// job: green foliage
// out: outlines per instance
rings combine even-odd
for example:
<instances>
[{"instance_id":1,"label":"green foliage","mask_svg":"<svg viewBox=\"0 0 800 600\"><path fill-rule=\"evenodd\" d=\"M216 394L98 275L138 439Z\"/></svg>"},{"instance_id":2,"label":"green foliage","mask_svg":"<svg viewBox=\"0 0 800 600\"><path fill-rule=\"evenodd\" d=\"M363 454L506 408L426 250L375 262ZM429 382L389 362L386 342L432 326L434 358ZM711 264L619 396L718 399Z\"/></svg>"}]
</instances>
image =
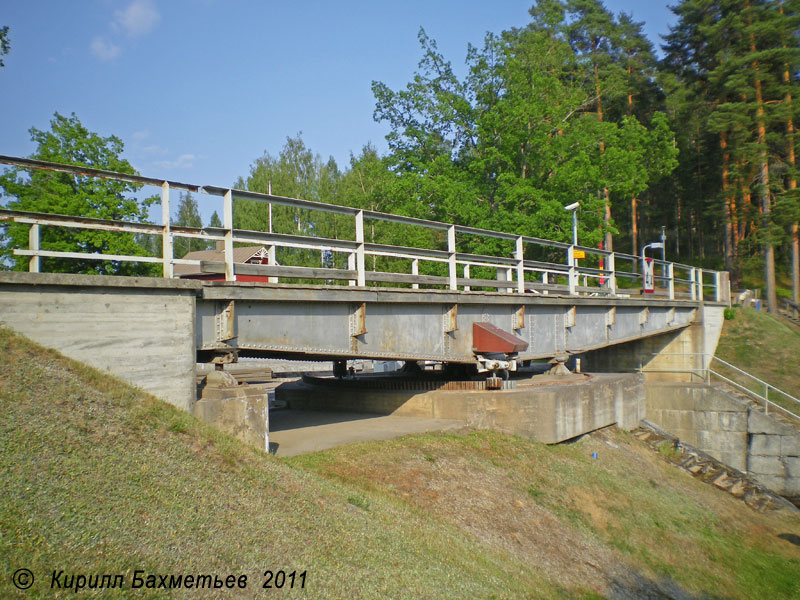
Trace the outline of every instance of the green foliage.
<instances>
[{"instance_id":1,"label":"green foliage","mask_svg":"<svg viewBox=\"0 0 800 600\"><path fill-rule=\"evenodd\" d=\"M728 307L724 309L724 311L723 315L725 320L731 320L735 318L736 312L733 308Z\"/></svg>"},{"instance_id":2,"label":"green foliage","mask_svg":"<svg viewBox=\"0 0 800 600\"><path fill-rule=\"evenodd\" d=\"M10 52L9 26L4 26L0 28L0 67L6 66L5 65L2 57Z\"/></svg>"},{"instance_id":3,"label":"green foliage","mask_svg":"<svg viewBox=\"0 0 800 600\"><path fill-rule=\"evenodd\" d=\"M666 38L662 79L681 154L676 180L676 194L683 226L677 231L683 248L688 243L691 257L707 254L724 257L724 266L733 272L732 282L737 285L749 262L764 264L764 256L775 249L779 263L789 258L789 234L798 221L797 172L794 129L798 118L800 47L800 4L794 0L775 2L759 0L683 0L672 8L679 20ZM768 287L774 287L773 273L766 275Z\"/></svg>"},{"instance_id":4,"label":"green foliage","mask_svg":"<svg viewBox=\"0 0 800 600\"><path fill-rule=\"evenodd\" d=\"M351 155L349 168L343 173L332 158L325 162L308 148L299 135L288 139L277 157L266 154L254 162L246 179L239 178L235 187L261 193L361 208L373 211L421 215L404 198L403 187L371 145L366 145L358 156ZM297 209L272 205L271 227L274 232L344 240L355 240L355 222L354 217L313 210ZM430 233L418 228L409 228L367 218L365 222L365 239L372 243L430 246L434 242ZM279 264L290 265L347 268L347 254L341 253L279 248L276 257ZM268 203L249 200L235 200L234 223L237 228L266 231L270 228L270 211ZM372 270L390 270L400 259L373 257L367 267Z\"/></svg>"},{"instance_id":5,"label":"green foliage","mask_svg":"<svg viewBox=\"0 0 800 600\"><path fill-rule=\"evenodd\" d=\"M365 511L368 511L370 507L370 503L368 499L361 495L350 495L347 499L348 503Z\"/></svg>"},{"instance_id":6,"label":"green foliage","mask_svg":"<svg viewBox=\"0 0 800 600\"><path fill-rule=\"evenodd\" d=\"M615 22L597 2L548 3L532 8L533 22L530 27L487 36L482 49L470 48L466 59L470 74L461 82L431 39L421 30L419 37L423 52L418 71L404 90L394 91L378 81L372 84L376 100L375 118L390 124L388 161L405 200L404 213L421 217L565 241L571 238L571 220L562 207L577 200L581 203L580 242L588 246L599 243L605 231L617 233L614 221L602 222L603 189L619 201L640 193L674 169L676 153L665 116L656 114L648 127L631 114L615 122L600 119L597 112L587 111L597 100L599 76L610 99L616 99L624 88L623 70L613 50ZM497 241L475 240L465 251L496 252L503 250ZM584 21L564 21L566 12Z\"/></svg>"},{"instance_id":7,"label":"green foliage","mask_svg":"<svg viewBox=\"0 0 800 600\"><path fill-rule=\"evenodd\" d=\"M277 158L267 153L254 162L250 169L250 176L246 179L239 178L234 187L264 194L270 193L279 196L331 203L336 203L336 190L340 174L333 158L325 163L306 146L299 133L295 138L288 138ZM236 228L260 231L272 231L278 233L327 237L336 231L336 225L342 221L326 213L280 206L251 200L234 200L234 224ZM285 265L318 266L325 261L325 256L310 250L279 248L277 255L278 262Z\"/></svg>"},{"instance_id":8,"label":"green foliage","mask_svg":"<svg viewBox=\"0 0 800 600\"><path fill-rule=\"evenodd\" d=\"M591 246L620 231L613 215L625 215L631 198L646 196L653 184L667 178L676 167L678 150L667 117L656 109L652 48L637 22L626 16L615 18L596 0L575 0L565 3L555 1L539 2L530 10L532 21L527 27L487 35L482 48L468 48L466 77L460 79L424 29L419 34L422 54L417 71L404 89L395 90L374 81L375 119L389 124L389 155L382 159L367 145L343 173L332 159L324 162L306 146L300 136L289 138L277 157L266 153L252 164L248 178L240 178L235 187L256 191L565 241L571 240L571 217L562 206L580 201L580 243ZM355 236L353 219L321 212L272 206L271 228L274 232L353 240ZM439 233L366 219L365 238L368 242L445 249L447 240ZM234 212L235 227L265 231L271 226L268 203L238 200ZM347 267L346 254L284 249L276 257L281 264ZM504 241L460 235L458 251L508 255L514 250ZM564 254L529 246L527 258L561 262ZM400 259L372 257L371 269L410 268ZM421 274L442 274L443 265L422 263ZM604 218L604 206L610 202L612 219ZM494 273L477 273L472 276L494 277Z\"/></svg>"},{"instance_id":9,"label":"green foliage","mask_svg":"<svg viewBox=\"0 0 800 600\"><path fill-rule=\"evenodd\" d=\"M0 184L8 209L118 220L147 221L147 207L153 199L140 202L128 195L138 191L140 186L122 182L35 169L26 175L19 169L7 169L0 177ZM122 158L123 144L116 136L102 137L86 129L74 114L67 118L55 112L50 132L30 128L31 139L38 145L31 158L65 164L78 165L130 174L137 174L129 162ZM40 248L46 250L143 256L148 255L132 234L47 227L42 227ZM152 273L152 265L109 261L44 258L42 267L44 271L132 275ZM2 256L18 270L27 269L27 259L13 256L12 249L28 247L28 225L10 224L2 240Z\"/></svg>"},{"instance_id":10,"label":"green foliage","mask_svg":"<svg viewBox=\"0 0 800 600\"><path fill-rule=\"evenodd\" d=\"M202 228L202 221L196 200L192 197L190 192L186 192L185 194L181 194L176 211L176 215L172 222L174 225ZM175 237L173 244L173 255L177 258L182 258L189 252L209 249L209 243L203 240L192 238Z\"/></svg>"}]
</instances>

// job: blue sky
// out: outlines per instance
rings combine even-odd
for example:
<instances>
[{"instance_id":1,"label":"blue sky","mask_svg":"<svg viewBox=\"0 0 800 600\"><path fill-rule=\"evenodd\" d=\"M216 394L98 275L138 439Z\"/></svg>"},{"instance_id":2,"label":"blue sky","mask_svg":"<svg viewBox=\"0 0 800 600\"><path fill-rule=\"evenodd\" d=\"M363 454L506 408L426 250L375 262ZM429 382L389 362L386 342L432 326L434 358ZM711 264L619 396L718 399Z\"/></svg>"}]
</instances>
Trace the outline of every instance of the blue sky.
<instances>
[{"instance_id":1,"label":"blue sky","mask_svg":"<svg viewBox=\"0 0 800 600\"><path fill-rule=\"evenodd\" d=\"M48 129L53 112L75 113L85 126L103 136L116 135L125 142L125 156L143 175L204 185L226 186L248 173L250 164L265 152L277 155L286 138L301 132L306 145L324 158L332 155L343 169L368 141L384 152L386 127L373 121L372 80L380 80L396 90L409 81L421 56L416 34L422 25L457 70L463 67L467 44L480 45L485 34L527 24L531 0L342 0L338 2L249 0L4 0L0 24L10 26L11 49L0 72L0 155L29 156L34 150L28 128ZM655 44L675 19L663 1L605 0L610 11L632 13ZM200 203L205 219L211 210Z\"/></svg>"}]
</instances>

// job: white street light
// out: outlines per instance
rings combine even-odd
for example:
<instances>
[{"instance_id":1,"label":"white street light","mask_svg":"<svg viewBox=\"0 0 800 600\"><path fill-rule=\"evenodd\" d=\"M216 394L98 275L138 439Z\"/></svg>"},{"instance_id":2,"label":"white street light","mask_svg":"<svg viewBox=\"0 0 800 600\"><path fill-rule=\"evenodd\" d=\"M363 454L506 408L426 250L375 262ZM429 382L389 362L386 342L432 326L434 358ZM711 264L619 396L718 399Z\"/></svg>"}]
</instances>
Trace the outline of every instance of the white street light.
<instances>
[{"instance_id":1,"label":"white street light","mask_svg":"<svg viewBox=\"0 0 800 600\"><path fill-rule=\"evenodd\" d=\"M574 203L564 206L564 209L568 211L573 211L573 231L572 240L573 246L577 246L577 210L580 206L579 202L574 202Z\"/></svg>"}]
</instances>

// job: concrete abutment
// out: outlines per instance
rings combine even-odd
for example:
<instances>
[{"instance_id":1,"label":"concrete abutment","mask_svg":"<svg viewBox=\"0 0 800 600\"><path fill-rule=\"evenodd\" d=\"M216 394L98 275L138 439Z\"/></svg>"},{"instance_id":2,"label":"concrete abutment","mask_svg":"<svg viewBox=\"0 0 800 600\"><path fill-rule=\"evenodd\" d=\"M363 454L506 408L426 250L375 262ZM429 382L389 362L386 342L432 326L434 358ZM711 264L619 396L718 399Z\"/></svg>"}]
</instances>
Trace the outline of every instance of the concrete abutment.
<instances>
[{"instance_id":1,"label":"concrete abutment","mask_svg":"<svg viewBox=\"0 0 800 600\"><path fill-rule=\"evenodd\" d=\"M191 411L195 401L195 309L196 283L145 278L58 274L37 274L8 272L0 275L0 322L43 346L55 349L69 357L111 374L184 410Z\"/></svg>"},{"instance_id":2,"label":"concrete abutment","mask_svg":"<svg viewBox=\"0 0 800 600\"><path fill-rule=\"evenodd\" d=\"M760 483L796 503L800 502L800 432L738 399L719 388L700 383L653 382L646 385L646 418L666 431L727 465L752 476Z\"/></svg>"}]
</instances>

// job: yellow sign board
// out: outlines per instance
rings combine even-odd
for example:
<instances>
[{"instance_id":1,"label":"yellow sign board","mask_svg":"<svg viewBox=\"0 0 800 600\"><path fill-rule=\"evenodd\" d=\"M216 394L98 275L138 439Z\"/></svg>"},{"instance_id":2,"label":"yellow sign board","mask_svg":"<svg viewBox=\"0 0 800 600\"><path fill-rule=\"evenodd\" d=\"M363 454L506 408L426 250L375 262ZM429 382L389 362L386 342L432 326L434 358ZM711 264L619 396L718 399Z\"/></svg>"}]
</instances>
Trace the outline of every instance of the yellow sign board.
<instances>
[{"instance_id":1,"label":"yellow sign board","mask_svg":"<svg viewBox=\"0 0 800 600\"><path fill-rule=\"evenodd\" d=\"M575 259L585 259L585 251L581 250L574 250L573 255Z\"/></svg>"}]
</instances>

